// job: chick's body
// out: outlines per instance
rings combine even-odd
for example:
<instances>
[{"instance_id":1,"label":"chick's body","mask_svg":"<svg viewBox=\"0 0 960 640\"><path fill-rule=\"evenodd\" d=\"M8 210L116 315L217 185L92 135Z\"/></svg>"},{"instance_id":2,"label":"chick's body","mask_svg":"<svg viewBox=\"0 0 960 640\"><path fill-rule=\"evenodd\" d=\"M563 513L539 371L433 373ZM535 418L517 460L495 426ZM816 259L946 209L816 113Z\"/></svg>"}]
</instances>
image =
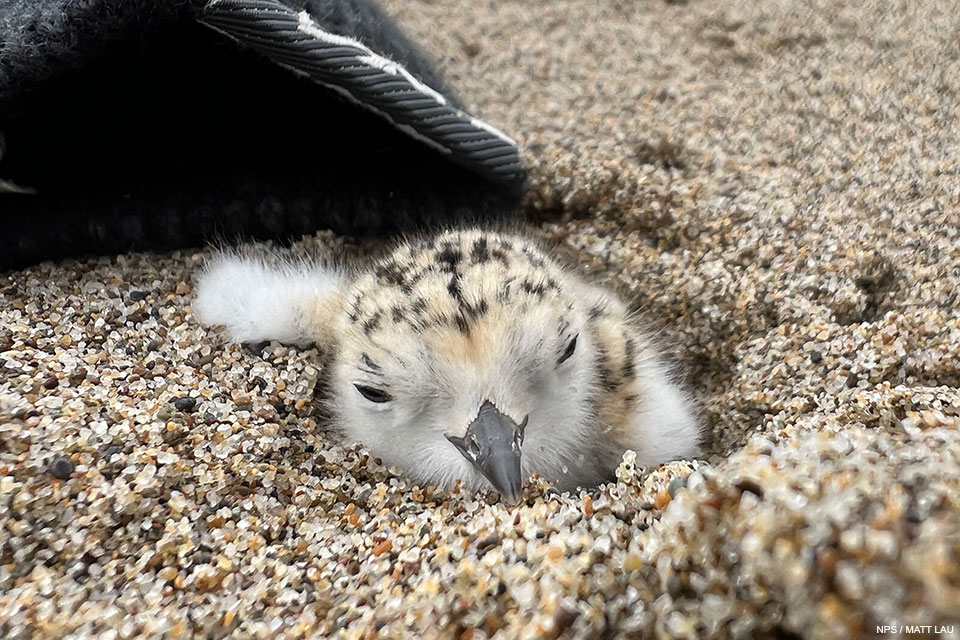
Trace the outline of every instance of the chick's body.
<instances>
[{"instance_id":1,"label":"chick's body","mask_svg":"<svg viewBox=\"0 0 960 640\"><path fill-rule=\"evenodd\" d=\"M333 285L298 294L289 302L290 321L305 340L318 341L327 353L328 391L322 399L347 439L361 442L374 454L425 484L450 488L460 480L466 488L488 488L490 475L476 463L475 426L485 404L519 434L514 444L523 478L536 473L563 489L594 485L611 477L625 449L635 449L639 464L653 464L698 453L699 431L686 395L672 378L651 341L617 297L559 265L528 238L479 230L460 230L404 243L355 277L329 278ZM215 311L211 282L224 279L222 271L231 268L230 258L214 264L201 282L196 308L205 323L230 325L226 314ZM232 330L235 338L252 333Z\"/></svg>"}]
</instances>

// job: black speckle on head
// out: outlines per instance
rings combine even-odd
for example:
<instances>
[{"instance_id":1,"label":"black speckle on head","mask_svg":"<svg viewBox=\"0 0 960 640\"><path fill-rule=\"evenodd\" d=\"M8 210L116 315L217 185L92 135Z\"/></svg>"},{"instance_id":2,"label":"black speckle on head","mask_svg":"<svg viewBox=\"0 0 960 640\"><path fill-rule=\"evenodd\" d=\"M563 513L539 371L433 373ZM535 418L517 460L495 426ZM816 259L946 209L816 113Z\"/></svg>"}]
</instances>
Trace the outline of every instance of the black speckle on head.
<instances>
[{"instance_id":1,"label":"black speckle on head","mask_svg":"<svg viewBox=\"0 0 960 640\"><path fill-rule=\"evenodd\" d=\"M383 264L377 265L374 270L374 273L383 285L394 286L403 288L407 283L407 274L406 269L402 268L396 261L391 260Z\"/></svg>"},{"instance_id":2,"label":"black speckle on head","mask_svg":"<svg viewBox=\"0 0 960 640\"><path fill-rule=\"evenodd\" d=\"M488 302L484 299L480 299L476 305L464 304L463 308L466 314L472 319L478 318L484 315L488 310Z\"/></svg>"},{"instance_id":3,"label":"black speckle on head","mask_svg":"<svg viewBox=\"0 0 960 640\"><path fill-rule=\"evenodd\" d=\"M404 320L404 314L402 309L398 306L393 306L391 309L391 318L394 323L398 323Z\"/></svg>"},{"instance_id":4,"label":"black speckle on head","mask_svg":"<svg viewBox=\"0 0 960 640\"><path fill-rule=\"evenodd\" d=\"M376 311L368 320L366 320L363 325L363 329L364 333L368 336L375 330L379 327L381 318L382 315L380 311Z\"/></svg>"},{"instance_id":5,"label":"black speckle on head","mask_svg":"<svg viewBox=\"0 0 960 640\"><path fill-rule=\"evenodd\" d=\"M609 364L609 354L603 346L597 346L597 372L599 385L604 390L610 392L615 391L619 385L619 381L614 376Z\"/></svg>"},{"instance_id":6,"label":"black speckle on head","mask_svg":"<svg viewBox=\"0 0 960 640\"><path fill-rule=\"evenodd\" d=\"M418 297L411 303L410 308L413 313L417 315L421 315L427 308L427 301L422 297Z\"/></svg>"},{"instance_id":7,"label":"black speckle on head","mask_svg":"<svg viewBox=\"0 0 960 640\"><path fill-rule=\"evenodd\" d=\"M591 320L595 320L601 317L604 313L604 309L602 305L599 304L592 307L588 313L588 315Z\"/></svg>"},{"instance_id":8,"label":"black speckle on head","mask_svg":"<svg viewBox=\"0 0 960 640\"><path fill-rule=\"evenodd\" d=\"M361 357L363 364L371 370L377 372L382 371L381 367L374 362L367 353L363 353Z\"/></svg>"},{"instance_id":9,"label":"black speckle on head","mask_svg":"<svg viewBox=\"0 0 960 640\"><path fill-rule=\"evenodd\" d=\"M634 340L628 336L624 335L625 341L625 351L624 362L622 370L622 378L629 380L634 378L636 366L635 360L636 354L636 345Z\"/></svg>"},{"instance_id":10,"label":"black speckle on head","mask_svg":"<svg viewBox=\"0 0 960 640\"><path fill-rule=\"evenodd\" d=\"M458 304L462 304L462 289L459 277L455 274L450 280L448 284L447 289L450 295Z\"/></svg>"},{"instance_id":11,"label":"black speckle on head","mask_svg":"<svg viewBox=\"0 0 960 640\"><path fill-rule=\"evenodd\" d=\"M619 380L614 377L612 372L605 362L598 364L598 375L599 383L602 389L609 392L615 391L619 386Z\"/></svg>"},{"instance_id":12,"label":"black speckle on head","mask_svg":"<svg viewBox=\"0 0 960 640\"><path fill-rule=\"evenodd\" d=\"M467 319L462 312L457 312L454 318L457 328L462 334L466 335L470 333L470 328L469 323Z\"/></svg>"},{"instance_id":13,"label":"black speckle on head","mask_svg":"<svg viewBox=\"0 0 960 640\"><path fill-rule=\"evenodd\" d=\"M442 271L450 273L456 273L458 265L462 259L462 252L450 243L446 243L441 251L436 255L436 259Z\"/></svg>"},{"instance_id":14,"label":"black speckle on head","mask_svg":"<svg viewBox=\"0 0 960 640\"><path fill-rule=\"evenodd\" d=\"M494 259L498 260L503 266L508 267L509 265L509 260L506 252L501 249L493 249L490 253Z\"/></svg>"},{"instance_id":15,"label":"black speckle on head","mask_svg":"<svg viewBox=\"0 0 960 640\"><path fill-rule=\"evenodd\" d=\"M471 258L474 264L482 264L488 262L490 259L490 252L487 245L487 240L485 237L481 237L474 242L471 252Z\"/></svg>"},{"instance_id":16,"label":"black speckle on head","mask_svg":"<svg viewBox=\"0 0 960 640\"><path fill-rule=\"evenodd\" d=\"M539 298L542 298L545 291L545 287L543 282L539 282L535 284L526 279L521 284L524 291L529 294L535 295Z\"/></svg>"},{"instance_id":17,"label":"black speckle on head","mask_svg":"<svg viewBox=\"0 0 960 640\"><path fill-rule=\"evenodd\" d=\"M352 324L357 322L359 318L360 295L356 295L353 300L351 304L351 308L348 317L349 320Z\"/></svg>"}]
</instances>

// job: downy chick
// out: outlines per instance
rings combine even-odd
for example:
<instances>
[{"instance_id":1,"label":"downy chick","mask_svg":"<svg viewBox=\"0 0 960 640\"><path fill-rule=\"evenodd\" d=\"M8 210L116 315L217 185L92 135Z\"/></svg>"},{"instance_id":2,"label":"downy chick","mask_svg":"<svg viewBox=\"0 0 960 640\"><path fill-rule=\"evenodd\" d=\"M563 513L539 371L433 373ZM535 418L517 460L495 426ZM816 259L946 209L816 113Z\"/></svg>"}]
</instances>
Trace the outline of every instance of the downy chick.
<instances>
[{"instance_id":1,"label":"downy chick","mask_svg":"<svg viewBox=\"0 0 960 640\"><path fill-rule=\"evenodd\" d=\"M321 346L327 380L325 402L337 427L350 441L360 441L371 453L422 483L451 489L459 480L466 489L496 488L510 503L519 500L523 479L537 473L564 491L610 480L625 450L633 449L641 466L698 455L700 434L689 396L682 390L644 329L615 295L557 264L531 238L472 229L453 231L402 243L389 255L354 273L306 262L270 266L256 257L225 253L212 260L200 278L193 310L203 324L224 326L231 339L241 342L277 341Z\"/></svg>"}]
</instances>

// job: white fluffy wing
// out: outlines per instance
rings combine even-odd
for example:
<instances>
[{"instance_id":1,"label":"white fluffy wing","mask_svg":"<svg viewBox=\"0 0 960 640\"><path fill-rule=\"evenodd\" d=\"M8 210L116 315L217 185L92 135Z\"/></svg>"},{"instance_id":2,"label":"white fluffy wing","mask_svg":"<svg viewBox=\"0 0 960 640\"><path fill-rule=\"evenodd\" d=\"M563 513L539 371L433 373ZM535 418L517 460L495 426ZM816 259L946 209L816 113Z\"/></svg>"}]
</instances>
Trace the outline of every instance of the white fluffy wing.
<instances>
[{"instance_id":1,"label":"white fluffy wing","mask_svg":"<svg viewBox=\"0 0 960 640\"><path fill-rule=\"evenodd\" d=\"M270 264L262 257L232 253L222 253L209 260L198 281L193 310L200 322L209 326L223 326L231 339L237 342L277 341L282 343L304 345L315 341L318 334L313 324L318 316L317 309L338 295L346 280L344 272L325 265L300 261Z\"/></svg>"}]
</instances>

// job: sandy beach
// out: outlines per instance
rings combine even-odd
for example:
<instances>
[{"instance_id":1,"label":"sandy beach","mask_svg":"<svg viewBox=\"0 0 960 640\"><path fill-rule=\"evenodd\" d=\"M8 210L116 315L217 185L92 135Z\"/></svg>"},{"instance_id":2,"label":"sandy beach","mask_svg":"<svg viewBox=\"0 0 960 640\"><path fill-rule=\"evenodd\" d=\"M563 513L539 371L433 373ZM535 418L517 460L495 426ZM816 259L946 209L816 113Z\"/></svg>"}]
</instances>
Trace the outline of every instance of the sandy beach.
<instances>
[{"instance_id":1,"label":"sandy beach","mask_svg":"<svg viewBox=\"0 0 960 640\"><path fill-rule=\"evenodd\" d=\"M613 483L574 495L559 495L543 482L531 484L520 507L506 508L492 495L449 494L419 487L326 432L311 405L320 366L315 350L234 345L196 323L189 304L205 249L46 263L0 277L0 635L6 638L527 638L749 638L960 637L960 13L952 2L843 2L709 3L697 1L499 2L389 0L383 4L434 60L469 110L517 138L531 173L525 208L531 231L630 300L669 346L697 398L710 445L704 458L640 469L628 452ZM320 233L294 245L297 252L362 256L382 241Z\"/></svg>"}]
</instances>

